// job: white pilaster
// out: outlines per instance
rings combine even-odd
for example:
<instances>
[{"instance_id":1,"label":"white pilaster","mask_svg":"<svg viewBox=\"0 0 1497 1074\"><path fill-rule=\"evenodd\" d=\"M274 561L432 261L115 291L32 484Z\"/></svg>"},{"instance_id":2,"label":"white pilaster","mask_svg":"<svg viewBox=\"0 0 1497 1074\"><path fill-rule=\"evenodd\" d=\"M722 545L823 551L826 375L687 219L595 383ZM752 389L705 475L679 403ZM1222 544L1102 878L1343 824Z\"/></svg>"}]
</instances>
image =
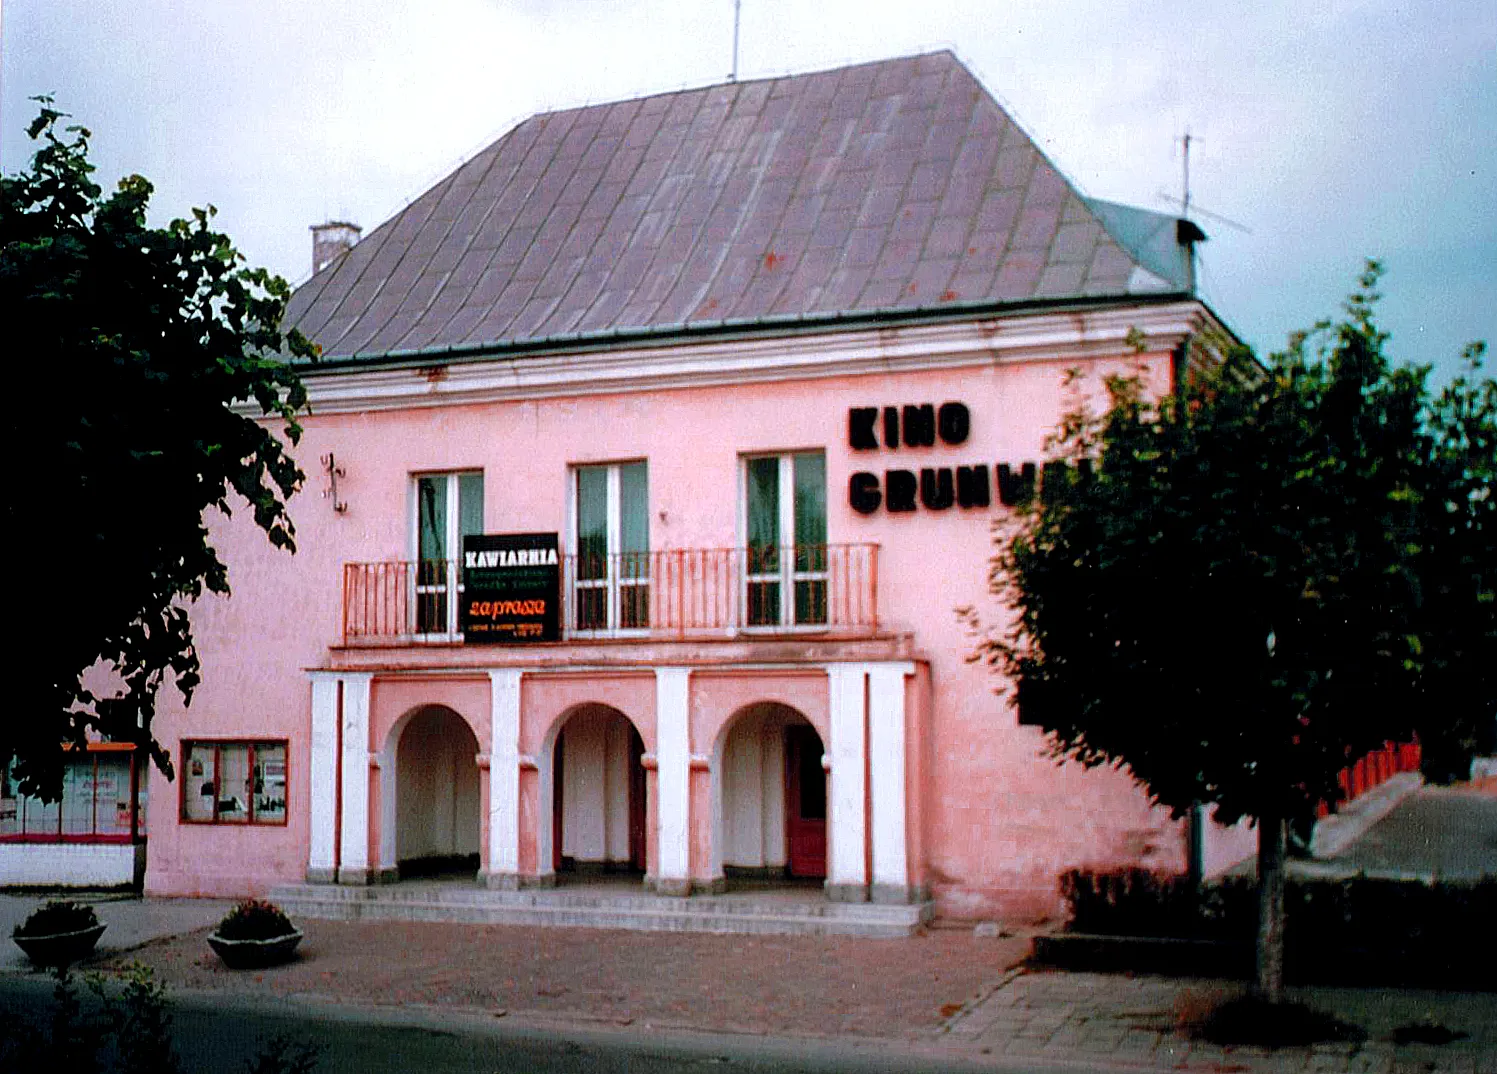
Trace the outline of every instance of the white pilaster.
<instances>
[{"instance_id":1,"label":"white pilaster","mask_svg":"<svg viewBox=\"0 0 1497 1074\"><path fill-rule=\"evenodd\" d=\"M657 890L669 894L690 894L689 860L690 818L689 668L656 668L656 737L659 864L656 880Z\"/></svg>"},{"instance_id":2,"label":"white pilaster","mask_svg":"<svg viewBox=\"0 0 1497 1074\"><path fill-rule=\"evenodd\" d=\"M830 733L830 784L827 894L838 901L865 901L867 897L866 836L865 737L867 668L859 664L833 664L828 666Z\"/></svg>"},{"instance_id":3,"label":"white pilaster","mask_svg":"<svg viewBox=\"0 0 1497 1074\"><path fill-rule=\"evenodd\" d=\"M311 672L311 725L309 771L309 848L307 880L314 883L331 883L335 881L337 864L335 853L336 842L338 739L338 698L339 676L328 672Z\"/></svg>"},{"instance_id":4,"label":"white pilaster","mask_svg":"<svg viewBox=\"0 0 1497 1074\"><path fill-rule=\"evenodd\" d=\"M339 883L362 885L370 881L368 857L370 756L369 741L369 711L372 675L368 673L348 673L343 675L341 825L341 862L338 872Z\"/></svg>"},{"instance_id":5,"label":"white pilaster","mask_svg":"<svg viewBox=\"0 0 1497 1074\"><path fill-rule=\"evenodd\" d=\"M906 731L905 678L914 673L914 665L907 662L889 662L869 665L869 743L872 827L872 895L875 901L906 902L912 896L907 857Z\"/></svg>"},{"instance_id":6,"label":"white pilaster","mask_svg":"<svg viewBox=\"0 0 1497 1074\"><path fill-rule=\"evenodd\" d=\"M519 754L521 669L490 669L491 695L491 737L489 779L489 813L488 882L490 886L512 886L518 882L519 862Z\"/></svg>"}]
</instances>

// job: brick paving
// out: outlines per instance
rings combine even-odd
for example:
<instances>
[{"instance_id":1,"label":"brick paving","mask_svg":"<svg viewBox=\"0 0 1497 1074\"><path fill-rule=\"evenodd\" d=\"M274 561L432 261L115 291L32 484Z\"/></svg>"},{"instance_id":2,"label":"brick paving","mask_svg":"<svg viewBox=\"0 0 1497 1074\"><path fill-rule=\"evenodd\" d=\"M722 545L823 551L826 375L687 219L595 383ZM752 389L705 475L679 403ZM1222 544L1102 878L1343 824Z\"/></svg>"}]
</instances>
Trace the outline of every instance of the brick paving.
<instances>
[{"instance_id":1,"label":"brick paving","mask_svg":"<svg viewBox=\"0 0 1497 1074\"><path fill-rule=\"evenodd\" d=\"M1028 940L976 938L970 929L937 929L905 939L720 935L428 923L299 921L306 936L295 963L258 972L228 971L206 946L206 930L184 933L96 963L98 968L114 971L139 960L172 989L279 997L316 996L353 1003L407 1004L505 1013L512 1016L767 1034L929 1040L940 1034L945 1021L1028 953Z\"/></svg>"},{"instance_id":2,"label":"brick paving","mask_svg":"<svg viewBox=\"0 0 1497 1074\"><path fill-rule=\"evenodd\" d=\"M970 929L950 927L899 940L652 933L589 929L308 920L301 957L289 965L255 972L227 970L208 949L201 929L97 960L94 968L118 971L134 960L149 966L173 990L280 999L314 998L345 1003L495 1014L523 1022L896 1041L973 1057L1229 1074L1497 1074L1497 995L1317 989L1298 996L1369 1031L1365 1042L1276 1050L1222 1047L1193 1039L1185 1027L1219 1000L1242 992L1241 983L1138 976L1034 971L1024 967L1027 939L977 937ZM1394 1044L1393 1029L1418 1022L1436 1023L1464 1036L1444 1045Z\"/></svg>"}]
</instances>

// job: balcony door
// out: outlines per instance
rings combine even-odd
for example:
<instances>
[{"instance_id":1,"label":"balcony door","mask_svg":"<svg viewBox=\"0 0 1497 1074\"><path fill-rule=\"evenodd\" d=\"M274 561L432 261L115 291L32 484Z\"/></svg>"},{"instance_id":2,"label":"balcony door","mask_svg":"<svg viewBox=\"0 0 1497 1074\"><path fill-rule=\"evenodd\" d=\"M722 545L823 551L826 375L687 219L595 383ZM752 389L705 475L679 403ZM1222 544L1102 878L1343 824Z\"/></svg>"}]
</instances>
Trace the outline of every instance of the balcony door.
<instances>
[{"instance_id":1,"label":"balcony door","mask_svg":"<svg viewBox=\"0 0 1497 1074\"><path fill-rule=\"evenodd\" d=\"M414 632L419 635L453 635L458 632L462 537L483 533L483 482L481 472L417 475L414 480L413 543L416 562L412 576L413 584Z\"/></svg>"},{"instance_id":2,"label":"balcony door","mask_svg":"<svg viewBox=\"0 0 1497 1074\"><path fill-rule=\"evenodd\" d=\"M647 629L649 625L650 575L647 463L639 462L577 467L573 470L574 522L571 580L573 628L579 631L611 632Z\"/></svg>"},{"instance_id":3,"label":"balcony door","mask_svg":"<svg viewBox=\"0 0 1497 1074\"><path fill-rule=\"evenodd\" d=\"M745 558L743 603L748 627L818 626L827 624L827 569L825 460L821 451L745 458L744 463L744 510Z\"/></svg>"}]
</instances>

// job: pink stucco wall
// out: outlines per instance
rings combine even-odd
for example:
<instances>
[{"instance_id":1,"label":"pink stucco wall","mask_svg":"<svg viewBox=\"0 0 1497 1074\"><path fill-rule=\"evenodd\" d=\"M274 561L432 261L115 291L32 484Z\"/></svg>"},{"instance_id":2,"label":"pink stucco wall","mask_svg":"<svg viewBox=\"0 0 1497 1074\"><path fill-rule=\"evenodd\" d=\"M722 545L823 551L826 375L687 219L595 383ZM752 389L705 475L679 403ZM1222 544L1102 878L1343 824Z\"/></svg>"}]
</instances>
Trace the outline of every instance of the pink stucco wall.
<instances>
[{"instance_id":1,"label":"pink stucco wall","mask_svg":"<svg viewBox=\"0 0 1497 1074\"><path fill-rule=\"evenodd\" d=\"M177 788L152 785L147 890L166 893L238 894L301 879L306 867L310 690L306 670L339 661L343 564L410 558L411 474L430 471L483 470L487 532L567 531L569 466L647 459L651 549L739 547L740 458L755 453L825 450L829 542L877 542L881 625L890 633L907 634L919 664L906 703L911 872L935 892L941 912L961 918L1052 910L1056 873L1069 865L1127 863L1179 867L1183 853L1183 832L1118 773L1054 766L1036 730L1018 726L989 671L965 661L973 643L954 609L973 604L990 624L1003 618L985 592L993 524L1006 509L976 509L859 515L848 505L847 480L853 471L1038 461L1059 414L1079 403L1078 390L1097 394L1104 370L1143 371L1155 391L1168 384L1168 353L1119 358L1093 369L1082 390L1068 383L1068 361L1040 361L745 385L693 387L307 417L297 457L309 478L292 504L299 550L293 557L271 549L241 511L213 525L235 596L201 601L194 615L205 674L190 709L164 704L155 732L177 755L185 737L289 738L291 818L283 829L179 825ZM709 755L728 720L745 704L777 699L802 711L826 741L826 678L811 667L766 682L728 671L696 673L692 681L692 753ZM525 707L550 716L524 726L521 754L547 749L563 714L578 704L603 703L625 712L653 751L655 683L651 674L585 672L524 683ZM856 452L847 444L849 407L965 402L973 418L969 439L958 446ZM379 751L399 716L424 703L448 704L468 722L483 751L489 750L489 683L470 657L466 670L374 686L369 746ZM347 512L335 513L318 460L331 453L345 471L337 486ZM535 828L534 769L521 773L521 828ZM390 653L388 659L441 664L440 653ZM655 655L662 665L679 659L680 650L662 642ZM692 862L706 861L709 848L694 844ZM706 793L694 778L693 800Z\"/></svg>"}]
</instances>

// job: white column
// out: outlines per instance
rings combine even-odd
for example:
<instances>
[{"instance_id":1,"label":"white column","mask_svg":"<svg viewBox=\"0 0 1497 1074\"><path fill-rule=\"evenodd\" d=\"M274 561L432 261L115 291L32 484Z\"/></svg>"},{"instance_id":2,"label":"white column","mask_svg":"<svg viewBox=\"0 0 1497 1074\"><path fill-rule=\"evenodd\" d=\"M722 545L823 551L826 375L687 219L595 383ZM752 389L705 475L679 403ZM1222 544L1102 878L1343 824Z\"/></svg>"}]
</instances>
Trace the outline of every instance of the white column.
<instances>
[{"instance_id":1,"label":"white column","mask_svg":"<svg viewBox=\"0 0 1497 1074\"><path fill-rule=\"evenodd\" d=\"M338 698L339 676L328 672L311 672L311 727L309 769L310 784L309 801L309 853L306 877L309 883L333 883L336 879L336 845L338 734Z\"/></svg>"},{"instance_id":2,"label":"white column","mask_svg":"<svg viewBox=\"0 0 1497 1074\"><path fill-rule=\"evenodd\" d=\"M369 883L368 839L369 835L369 709L372 675L367 672L343 675L341 833L341 862L338 872L339 883L361 885Z\"/></svg>"},{"instance_id":3,"label":"white column","mask_svg":"<svg viewBox=\"0 0 1497 1074\"><path fill-rule=\"evenodd\" d=\"M686 895L690 893L689 861L690 817L689 668L656 668L657 705L656 729L658 840L659 856L656 890L664 894Z\"/></svg>"},{"instance_id":4,"label":"white column","mask_svg":"<svg viewBox=\"0 0 1497 1074\"><path fill-rule=\"evenodd\" d=\"M489 776L488 886L500 888L518 887L519 859L519 754L521 669L496 669L488 671L491 684L491 738Z\"/></svg>"},{"instance_id":5,"label":"white column","mask_svg":"<svg viewBox=\"0 0 1497 1074\"><path fill-rule=\"evenodd\" d=\"M872 898L879 902L908 902L911 897L907 856L906 729L905 678L915 672L913 664L906 662L876 663L869 666L869 743L872 827Z\"/></svg>"},{"instance_id":6,"label":"white column","mask_svg":"<svg viewBox=\"0 0 1497 1074\"><path fill-rule=\"evenodd\" d=\"M866 839L865 736L867 671L864 665L834 664L828 666L830 731L830 784L827 895L835 901L859 902L867 899Z\"/></svg>"}]
</instances>

